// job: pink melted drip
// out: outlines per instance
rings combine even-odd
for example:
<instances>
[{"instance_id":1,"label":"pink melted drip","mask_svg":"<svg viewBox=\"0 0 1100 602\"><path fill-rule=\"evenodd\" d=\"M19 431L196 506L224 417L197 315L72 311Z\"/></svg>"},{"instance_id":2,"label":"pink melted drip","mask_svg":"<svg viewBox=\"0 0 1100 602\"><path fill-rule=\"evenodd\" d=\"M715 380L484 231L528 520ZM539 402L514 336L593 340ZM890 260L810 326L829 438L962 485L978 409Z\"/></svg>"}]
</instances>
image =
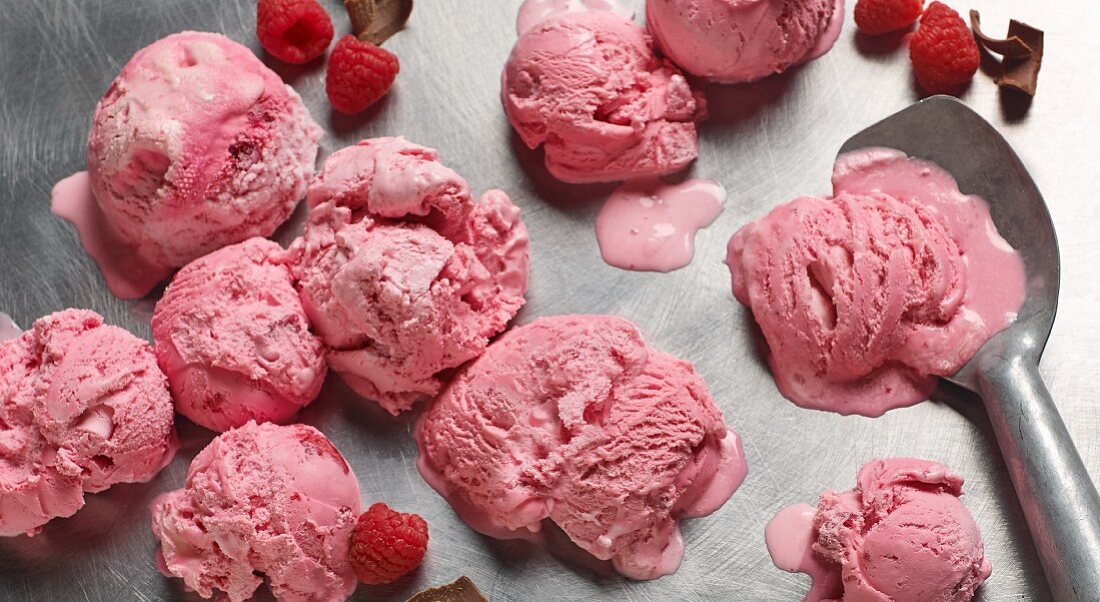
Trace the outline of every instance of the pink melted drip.
<instances>
[{"instance_id":1,"label":"pink melted drip","mask_svg":"<svg viewBox=\"0 0 1100 602\"><path fill-rule=\"evenodd\" d=\"M722 186L715 181L695 179L676 184L668 184L656 178L628 181L613 192L598 215L596 223L597 237L603 259L610 265L629 270L667 272L687 266L694 256L694 238L697 231L713 222L721 211L726 194Z\"/></svg>"},{"instance_id":2,"label":"pink melted drip","mask_svg":"<svg viewBox=\"0 0 1100 602\"><path fill-rule=\"evenodd\" d=\"M552 17L565 12L606 11L613 12L627 20L633 20L634 11L621 0L526 0L519 10L516 24L517 34L521 36L542 22Z\"/></svg>"},{"instance_id":3,"label":"pink melted drip","mask_svg":"<svg viewBox=\"0 0 1100 602\"><path fill-rule=\"evenodd\" d=\"M807 504L796 504L783 509L770 521L765 530L765 537L767 548L776 567L789 572L801 572L809 574L813 581L813 586L807 594L805 600L840 599L843 595L843 587L840 577L840 571L822 561L814 552L812 548L815 538L813 523L816 510Z\"/></svg>"},{"instance_id":4,"label":"pink melted drip","mask_svg":"<svg viewBox=\"0 0 1100 602\"><path fill-rule=\"evenodd\" d=\"M73 224L76 229L82 245L98 266L111 292L121 299L134 299L142 297L171 274L172 269L146 262L132 245L125 241L101 210L92 193L88 171L82 171L60 181L53 187L51 209L55 215Z\"/></svg>"},{"instance_id":5,"label":"pink melted drip","mask_svg":"<svg viewBox=\"0 0 1100 602\"><path fill-rule=\"evenodd\" d=\"M22 335L22 331L9 316L3 313L0 313L0 343L17 338Z\"/></svg>"}]
</instances>

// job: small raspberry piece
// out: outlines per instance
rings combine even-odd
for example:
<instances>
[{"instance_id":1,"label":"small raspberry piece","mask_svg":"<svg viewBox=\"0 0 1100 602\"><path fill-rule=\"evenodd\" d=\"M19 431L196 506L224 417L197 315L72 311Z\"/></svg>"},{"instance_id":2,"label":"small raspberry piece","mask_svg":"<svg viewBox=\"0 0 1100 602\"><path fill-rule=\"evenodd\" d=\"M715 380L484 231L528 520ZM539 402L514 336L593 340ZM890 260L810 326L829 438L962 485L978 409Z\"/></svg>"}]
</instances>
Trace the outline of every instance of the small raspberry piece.
<instances>
[{"instance_id":1,"label":"small raspberry piece","mask_svg":"<svg viewBox=\"0 0 1100 602\"><path fill-rule=\"evenodd\" d=\"M855 21L858 28L862 33L870 35L878 35L906 28L915 23L922 13L924 0L858 0L854 10Z\"/></svg>"},{"instance_id":2,"label":"small raspberry piece","mask_svg":"<svg viewBox=\"0 0 1100 602\"><path fill-rule=\"evenodd\" d=\"M400 69L399 61L395 55L369 42L361 41L351 35L346 35L338 41L329 58L326 80L326 91L331 104L336 109L342 112L352 114L363 111L387 93Z\"/></svg>"},{"instance_id":3,"label":"small raspberry piece","mask_svg":"<svg viewBox=\"0 0 1100 602\"><path fill-rule=\"evenodd\" d=\"M428 525L419 515L395 512L383 503L376 503L360 516L352 533L348 560L359 580L368 585L386 584L395 581L420 565L424 557L428 541Z\"/></svg>"},{"instance_id":4,"label":"small raspberry piece","mask_svg":"<svg viewBox=\"0 0 1100 602\"><path fill-rule=\"evenodd\" d=\"M978 48L969 28L956 11L939 2L932 2L922 17L917 31L910 36L909 43L910 57L918 83L930 94L949 94L954 92L973 77L979 67L980 57Z\"/></svg>"},{"instance_id":5,"label":"small raspberry piece","mask_svg":"<svg viewBox=\"0 0 1100 602\"><path fill-rule=\"evenodd\" d=\"M298 64L305 63L323 54L328 47L334 35L333 24L328 14L316 0L259 0L257 8L257 36L261 44L266 51L282 61Z\"/></svg>"}]
</instances>

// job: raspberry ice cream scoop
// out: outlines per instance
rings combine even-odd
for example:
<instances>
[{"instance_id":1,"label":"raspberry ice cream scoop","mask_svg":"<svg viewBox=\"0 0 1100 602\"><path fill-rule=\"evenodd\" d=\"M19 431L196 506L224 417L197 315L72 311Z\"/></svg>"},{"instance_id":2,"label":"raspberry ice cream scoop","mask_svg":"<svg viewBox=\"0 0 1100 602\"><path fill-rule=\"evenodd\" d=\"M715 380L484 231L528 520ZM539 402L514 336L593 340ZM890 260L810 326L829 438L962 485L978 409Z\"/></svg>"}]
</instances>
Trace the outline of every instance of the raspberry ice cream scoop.
<instances>
[{"instance_id":1,"label":"raspberry ice cream scoop","mask_svg":"<svg viewBox=\"0 0 1100 602\"><path fill-rule=\"evenodd\" d=\"M312 333L300 299L294 287L285 252L278 244L260 237L217 250L180 269L157 304L151 321L158 362L167 375L178 411L198 424L216 431L224 431L252 421L284 423L319 394L327 370L322 341Z\"/></svg>"},{"instance_id":2,"label":"raspberry ice cream scoop","mask_svg":"<svg viewBox=\"0 0 1100 602\"><path fill-rule=\"evenodd\" d=\"M418 469L427 482L447 499L469 526L492 537L538 539L543 521L552 520L579 546L602 561L610 559L618 572L635 579L650 579L675 572L685 551L677 520L707 515L722 506L745 477L746 467L738 435L727 428L702 379L688 363L648 347L634 324L612 316L556 316L508 331L462 372L421 417L415 430L420 452Z\"/></svg>"},{"instance_id":3,"label":"raspberry ice cream scoop","mask_svg":"<svg viewBox=\"0 0 1100 602\"><path fill-rule=\"evenodd\" d=\"M991 565L984 555L984 545L977 526L961 499L963 479L939 463L905 458L872 461L861 468L855 489L841 493L829 491L822 494L816 510L803 503L783 509L765 529L768 548L778 568L808 573L813 577L813 587L804 599L815 602L822 600L857 600L903 602L967 602L973 598L978 587L991 575Z\"/></svg>"},{"instance_id":4,"label":"raspberry ice cream scoop","mask_svg":"<svg viewBox=\"0 0 1100 602\"><path fill-rule=\"evenodd\" d=\"M105 325L99 315L91 311L70 309L41 318L20 337L0 343L0 536L36 535L50 519L71 516L84 505L84 493L102 492L117 483L149 481L170 461L176 450L172 404L164 374L158 369L151 347L121 328Z\"/></svg>"},{"instance_id":5,"label":"raspberry ice cream scoop","mask_svg":"<svg viewBox=\"0 0 1100 602\"><path fill-rule=\"evenodd\" d=\"M674 63L691 74L726 83L749 82L784 71L793 66L819 57L828 51L839 36L844 16L844 0L646 0L646 22L658 48Z\"/></svg>"},{"instance_id":6,"label":"raspberry ice cream scoop","mask_svg":"<svg viewBox=\"0 0 1100 602\"><path fill-rule=\"evenodd\" d=\"M156 561L164 575L182 578L186 587L209 599L218 589L232 602L249 599L265 578L277 600L293 601L344 602L358 584L348 560L350 536L360 509L360 492L356 476L330 441L313 427L297 424L286 426L250 423L219 435L193 459L183 488L160 495L151 505L153 533L160 542Z\"/></svg>"},{"instance_id":7,"label":"raspberry ice cream scoop","mask_svg":"<svg viewBox=\"0 0 1100 602\"><path fill-rule=\"evenodd\" d=\"M940 376L952 375L995 333L1012 322L1024 298L1024 267L1019 255L998 233L983 199L962 194L953 178L939 167L888 149L871 149L840 156L833 173L834 195L828 198L800 197L771 211L767 216L740 229L729 241L728 258L735 298L750 308L767 341L773 375L782 394L802 407L872 416L926 399Z\"/></svg>"},{"instance_id":8,"label":"raspberry ice cream scoop","mask_svg":"<svg viewBox=\"0 0 1100 602\"><path fill-rule=\"evenodd\" d=\"M87 148L88 175L61 182L54 192L54 211L77 226L82 242L101 269L112 292L123 298L142 297L174 269L220 247L253 237L269 235L286 220L305 192L314 167L321 130L312 120L300 97L247 48L223 36L210 33L186 32L168 36L137 52L123 68L97 106Z\"/></svg>"},{"instance_id":9,"label":"raspberry ice cream scoop","mask_svg":"<svg viewBox=\"0 0 1100 602\"><path fill-rule=\"evenodd\" d=\"M503 192L491 189L475 202L464 179L438 162L436 152L400 139L374 139L331 155L308 196L314 207L303 236L290 247L296 258L293 268L306 313L326 345L329 364L355 391L395 414L408 409L420 398L438 393L448 372L482 353L490 338L501 332L523 304L528 278L528 236L518 210Z\"/></svg>"},{"instance_id":10,"label":"raspberry ice cream scoop","mask_svg":"<svg viewBox=\"0 0 1100 602\"><path fill-rule=\"evenodd\" d=\"M561 13L535 24L518 39L502 73L502 101L510 122L529 149L544 145L546 167L556 178L568 182L599 182L668 174L686 167L699 154L695 123L702 118L706 110L702 95L693 91L679 69L655 55L650 38L640 26L609 10L591 10Z\"/></svg>"}]
</instances>

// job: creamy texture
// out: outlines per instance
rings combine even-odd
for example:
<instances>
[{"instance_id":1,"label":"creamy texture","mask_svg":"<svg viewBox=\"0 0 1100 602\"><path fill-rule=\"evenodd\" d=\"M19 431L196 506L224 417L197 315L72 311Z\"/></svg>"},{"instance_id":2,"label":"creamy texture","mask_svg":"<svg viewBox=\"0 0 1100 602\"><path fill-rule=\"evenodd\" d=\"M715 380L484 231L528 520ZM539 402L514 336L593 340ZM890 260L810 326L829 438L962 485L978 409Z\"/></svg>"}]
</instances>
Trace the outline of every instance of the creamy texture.
<instances>
[{"instance_id":1,"label":"creamy texture","mask_svg":"<svg viewBox=\"0 0 1100 602\"><path fill-rule=\"evenodd\" d=\"M158 567L168 576L182 577L186 587L209 599L219 589L232 602L249 599L265 578L277 600L344 602L358 585L347 558L351 532L360 511L360 491L355 475L332 443L313 427L299 424L284 426L251 422L215 437L192 461L183 488L160 495L151 505L153 534L160 542L157 558Z\"/></svg>"},{"instance_id":2,"label":"creamy texture","mask_svg":"<svg viewBox=\"0 0 1100 602\"><path fill-rule=\"evenodd\" d=\"M784 570L807 572L813 577L813 586L806 597L806 601L831 600L902 602L965 602L972 599L976 590L991 574L991 565L984 555L984 546L975 522L961 500L963 480L941 464L915 459L899 458L869 462L860 470L855 489L842 493L825 491L816 510L802 503L783 510L767 525L766 534L768 547L776 566Z\"/></svg>"},{"instance_id":3,"label":"creamy texture","mask_svg":"<svg viewBox=\"0 0 1100 602\"><path fill-rule=\"evenodd\" d=\"M679 67L690 73L725 83L749 82L784 71L797 64L820 57L830 49L840 33L844 14L843 0L646 0L646 21L659 49Z\"/></svg>"},{"instance_id":4,"label":"creamy texture","mask_svg":"<svg viewBox=\"0 0 1100 602\"><path fill-rule=\"evenodd\" d=\"M157 366L150 346L119 327L104 325L100 316L92 311L69 309L40 318L27 333L0 344L0 536L35 535L50 519L71 516L84 505L84 494L102 491L117 483L144 482L153 478L172 458L176 449L172 404L165 377Z\"/></svg>"},{"instance_id":5,"label":"creamy texture","mask_svg":"<svg viewBox=\"0 0 1100 602\"><path fill-rule=\"evenodd\" d=\"M285 422L319 394L326 372L324 345L312 332L300 299L294 287L285 252L278 244L260 237L217 250L181 268L156 306L151 322L158 362L167 375L178 411L198 424L220 432L249 422Z\"/></svg>"},{"instance_id":6,"label":"creamy texture","mask_svg":"<svg viewBox=\"0 0 1100 602\"><path fill-rule=\"evenodd\" d=\"M696 158L699 151L695 123L703 117L706 108L702 95L693 91L679 69L654 54L650 38L640 26L610 11L565 12L540 22L518 39L502 73L502 100L509 121L528 148L544 147L546 168L556 177L567 182L617 181L633 177L662 175L680 170Z\"/></svg>"},{"instance_id":7,"label":"creamy texture","mask_svg":"<svg viewBox=\"0 0 1100 602\"><path fill-rule=\"evenodd\" d=\"M492 537L537 539L544 520L554 521L577 545L598 558L611 561L619 572L634 579L650 579L676 571L683 556L683 544L677 520L707 515L722 506L746 476L746 466L738 435L728 429L706 386L690 364L650 348L632 323L610 316L559 316L542 319L507 332L455 379L418 421L416 432L420 453L418 468L427 482L447 499L469 526Z\"/></svg>"},{"instance_id":8,"label":"creamy texture","mask_svg":"<svg viewBox=\"0 0 1100 602\"><path fill-rule=\"evenodd\" d=\"M522 35L543 21L553 16L567 12L600 11L609 11L628 20L633 20L634 10L622 0L525 0L518 11L516 27L518 35Z\"/></svg>"},{"instance_id":9,"label":"creamy texture","mask_svg":"<svg viewBox=\"0 0 1100 602\"><path fill-rule=\"evenodd\" d=\"M97 105L88 142L88 171L92 191L103 216L94 213L79 180L55 188L54 204L59 214L79 225L82 242L101 266L113 293L126 299L144 295L171 270L213 250L255 236L268 236L286 219L305 192L314 165L321 129L312 121L299 96L245 47L215 33L184 32L166 37L135 53Z\"/></svg>"},{"instance_id":10,"label":"creamy texture","mask_svg":"<svg viewBox=\"0 0 1100 602\"><path fill-rule=\"evenodd\" d=\"M721 211L726 195L724 188L714 180L690 180L676 184L665 183L658 179L630 181L618 187L606 201L596 220L597 239L603 259L612 266L633 270L666 272L684 267L690 263L694 255L694 238L697 230L712 223Z\"/></svg>"},{"instance_id":11,"label":"creamy texture","mask_svg":"<svg viewBox=\"0 0 1100 602\"><path fill-rule=\"evenodd\" d=\"M379 138L337 152L329 157L308 195L314 208L302 238L292 244L293 270L306 313L326 345L329 364L354 390L395 414L411 408L419 399L439 393L448 372L482 353L490 338L501 332L523 304L528 281L528 237L518 209L500 190L490 190L475 201L464 178L442 165L436 152L398 138Z\"/></svg>"},{"instance_id":12,"label":"creamy texture","mask_svg":"<svg viewBox=\"0 0 1100 602\"><path fill-rule=\"evenodd\" d=\"M801 197L774 209L769 215L740 229L729 241L728 258L735 298L750 308L767 341L772 372L782 394L803 407L872 416L925 399L935 387L938 377L955 373L991 336L1012 322L1024 298L1024 268L1020 256L998 234L983 199L962 194L952 176L936 166L889 149L869 149L841 156L834 169L832 198Z\"/></svg>"},{"instance_id":13,"label":"creamy texture","mask_svg":"<svg viewBox=\"0 0 1100 602\"><path fill-rule=\"evenodd\" d=\"M11 317L4 313L0 313L0 343L9 340L17 338L22 335L22 331L17 324L13 321Z\"/></svg>"}]
</instances>

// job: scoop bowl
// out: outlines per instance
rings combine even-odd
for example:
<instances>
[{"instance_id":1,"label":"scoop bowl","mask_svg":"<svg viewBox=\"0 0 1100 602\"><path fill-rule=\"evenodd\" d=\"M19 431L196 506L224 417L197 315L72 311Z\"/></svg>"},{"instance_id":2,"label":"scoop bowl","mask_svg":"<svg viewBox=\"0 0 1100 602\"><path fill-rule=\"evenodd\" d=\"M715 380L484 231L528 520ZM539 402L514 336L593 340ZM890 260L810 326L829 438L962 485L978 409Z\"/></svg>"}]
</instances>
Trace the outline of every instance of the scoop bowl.
<instances>
[{"instance_id":1,"label":"scoop bowl","mask_svg":"<svg viewBox=\"0 0 1100 602\"><path fill-rule=\"evenodd\" d=\"M1100 498L1040 375L1038 363L1052 328L1057 308L1060 274L1059 252L1052 220L1039 190L1015 152L995 128L961 102L949 96L934 96L915 104L871 126L848 139L840 150L841 154L868 147L889 147L937 164L953 175L964 193L982 196L990 205L992 218L1002 236L1021 254L1026 270L1026 297L1015 322L991 338L957 373L946 379L981 395L1055 600L1063 601L1100 600Z\"/></svg>"}]
</instances>

